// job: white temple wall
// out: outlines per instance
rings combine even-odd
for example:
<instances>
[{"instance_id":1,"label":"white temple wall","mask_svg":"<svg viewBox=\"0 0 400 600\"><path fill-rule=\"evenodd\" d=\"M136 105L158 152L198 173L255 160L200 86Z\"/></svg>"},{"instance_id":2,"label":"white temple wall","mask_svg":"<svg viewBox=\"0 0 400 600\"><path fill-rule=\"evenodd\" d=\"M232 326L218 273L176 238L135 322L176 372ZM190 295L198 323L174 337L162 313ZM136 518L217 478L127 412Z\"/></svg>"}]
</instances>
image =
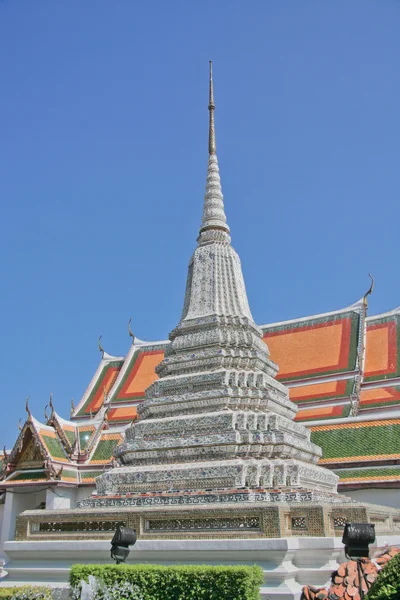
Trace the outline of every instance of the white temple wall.
<instances>
[{"instance_id":1,"label":"white temple wall","mask_svg":"<svg viewBox=\"0 0 400 600\"><path fill-rule=\"evenodd\" d=\"M19 514L26 510L36 509L46 498L46 490L34 490L30 491L26 488L13 491L7 489L5 502L3 510L3 516L1 530L0 551L0 555L4 556L4 543L14 539L16 519Z\"/></svg>"},{"instance_id":2,"label":"white temple wall","mask_svg":"<svg viewBox=\"0 0 400 600\"><path fill-rule=\"evenodd\" d=\"M1 541L2 530L4 515L5 504L0 504L0 539Z\"/></svg>"},{"instance_id":3,"label":"white temple wall","mask_svg":"<svg viewBox=\"0 0 400 600\"><path fill-rule=\"evenodd\" d=\"M374 488L367 488L369 489L364 489L342 492L346 496L350 497L356 501L364 502L372 504L387 506L400 509L400 489Z\"/></svg>"},{"instance_id":4,"label":"white temple wall","mask_svg":"<svg viewBox=\"0 0 400 600\"><path fill-rule=\"evenodd\" d=\"M96 489L95 485L90 485L92 486L79 486L77 489L76 502L80 501L90 497L93 491L97 490Z\"/></svg>"},{"instance_id":5,"label":"white temple wall","mask_svg":"<svg viewBox=\"0 0 400 600\"><path fill-rule=\"evenodd\" d=\"M55 510L68 509L75 508L76 496L76 488L72 487L59 487L47 489L46 496L46 509L51 510Z\"/></svg>"}]
</instances>

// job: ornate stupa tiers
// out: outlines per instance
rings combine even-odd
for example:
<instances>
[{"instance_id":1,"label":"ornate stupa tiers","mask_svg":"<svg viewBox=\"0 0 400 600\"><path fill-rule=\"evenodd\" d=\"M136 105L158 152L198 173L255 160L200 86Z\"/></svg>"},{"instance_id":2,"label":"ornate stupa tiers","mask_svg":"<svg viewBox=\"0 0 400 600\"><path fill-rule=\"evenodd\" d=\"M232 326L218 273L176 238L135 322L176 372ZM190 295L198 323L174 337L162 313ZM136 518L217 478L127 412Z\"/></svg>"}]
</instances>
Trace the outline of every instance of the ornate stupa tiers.
<instances>
[{"instance_id":1,"label":"ornate stupa tiers","mask_svg":"<svg viewBox=\"0 0 400 600\"><path fill-rule=\"evenodd\" d=\"M310 491L328 494L336 493L337 475L316 465L321 455L321 449L310 441L310 433L304 425L293 422L297 409L289 399L287 388L275 379L279 367L269 359L269 350L262 338L262 331L254 322L250 310L239 257L231 245L230 232L225 213L217 158L214 119L215 106L212 74L210 62L209 123L209 156L203 214L197 246L190 261L183 310L180 322L171 333L164 359L156 368L159 379L147 388L144 402L138 407L139 419L126 433L125 441L115 451L120 466L97 478L97 494L102 497L118 494L178 493L184 504L193 493L218 490L216 498L241 487L242 495L255 489L274 490L288 490L292 493Z\"/></svg>"}]
</instances>

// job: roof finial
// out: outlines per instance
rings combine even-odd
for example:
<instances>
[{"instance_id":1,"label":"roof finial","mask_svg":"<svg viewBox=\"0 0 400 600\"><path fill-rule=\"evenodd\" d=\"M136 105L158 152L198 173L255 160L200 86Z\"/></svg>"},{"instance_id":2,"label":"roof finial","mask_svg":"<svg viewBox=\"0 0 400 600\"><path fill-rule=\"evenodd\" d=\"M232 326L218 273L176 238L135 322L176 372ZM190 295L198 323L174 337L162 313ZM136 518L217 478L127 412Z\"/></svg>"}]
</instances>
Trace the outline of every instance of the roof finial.
<instances>
[{"instance_id":1,"label":"roof finial","mask_svg":"<svg viewBox=\"0 0 400 600\"><path fill-rule=\"evenodd\" d=\"M374 287L374 279L373 277L370 273L368 274L371 279L371 284L369 289L366 293L363 298L364 304L367 305L367 297L371 294L372 294Z\"/></svg>"},{"instance_id":2,"label":"roof finial","mask_svg":"<svg viewBox=\"0 0 400 600\"><path fill-rule=\"evenodd\" d=\"M135 341L135 337L131 329L131 325L132 318L130 318L128 324L128 331L129 335L132 339L132 343L133 345Z\"/></svg>"},{"instance_id":3,"label":"roof finial","mask_svg":"<svg viewBox=\"0 0 400 600\"><path fill-rule=\"evenodd\" d=\"M104 357L104 353L105 351L101 344L101 340L102 336L101 334L100 337L98 339L98 346L99 350L102 354L102 358Z\"/></svg>"},{"instance_id":4,"label":"roof finial","mask_svg":"<svg viewBox=\"0 0 400 600\"><path fill-rule=\"evenodd\" d=\"M209 114L209 155L216 154L216 139L215 134L214 113L215 109L214 98L213 82L212 73L212 61L209 61L210 68L209 83L209 106L208 104Z\"/></svg>"},{"instance_id":5,"label":"roof finial","mask_svg":"<svg viewBox=\"0 0 400 600\"><path fill-rule=\"evenodd\" d=\"M51 414L54 414L55 410L54 411L53 398L53 393L50 394L49 405L51 410Z\"/></svg>"},{"instance_id":6,"label":"roof finial","mask_svg":"<svg viewBox=\"0 0 400 600\"><path fill-rule=\"evenodd\" d=\"M70 415L72 416L75 411L75 407L74 398L71 399L71 404Z\"/></svg>"},{"instance_id":7,"label":"roof finial","mask_svg":"<svg viewBox=\"0 0 400 600\"><path fill-rule=\"evenodd\" d=\"M29 400L30 396L29 395L26 399L26 402L25 409L28 415L28 418L32 417L31 416L31 412L29 408Z\"/></svg>"},{"instance_id":8,"label":"roof finial","mask_svg":"<svg viewBox=\"0 0 400 600\"><path fill-rule=\"evenodd\" d=\"M45 421L47 422L49 419L47 412L47 410L48 404L46 404L44 409L44 413Z\"/></svg>"}]
</instances>

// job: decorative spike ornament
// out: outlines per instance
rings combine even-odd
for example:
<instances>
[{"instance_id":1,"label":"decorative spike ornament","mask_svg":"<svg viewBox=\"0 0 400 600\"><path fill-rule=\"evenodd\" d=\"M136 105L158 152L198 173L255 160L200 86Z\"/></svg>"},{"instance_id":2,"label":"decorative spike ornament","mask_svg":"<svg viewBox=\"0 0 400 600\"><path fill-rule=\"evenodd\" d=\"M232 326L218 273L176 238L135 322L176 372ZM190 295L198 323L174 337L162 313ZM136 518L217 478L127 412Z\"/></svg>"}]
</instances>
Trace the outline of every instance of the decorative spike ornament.
<instances>
[{"instance_id":1,"label":"decorative spike ornament","mask_svg":"<svg viewBox=\"0 0 400 600\"><path fill-rule=\"evenodd\" d=\"M134 344L135 340L135 337L131 329L131 323L132 319L131 316L128 322L128 330L129 336L130 336L132 340L132 344Z\"/></svg>"},{"instance_id":2,"label":"decorative spike ornament","mask_svg":"<svg viewBox=\"0 0 400 600\"><path fill-rule=\"evenodd\" d=\"M98 348L102 355L102 359L104 356L105 351L104 348L102 346L101 342L102 336L101 334L98 339Z\"/></svg>"},{"instance_id":3,"label":"decorative spike ornament","mask_svg":"<svg viewBox=\"0 0 400 600\"><path fill-rule=\"evenodd\" d=\"M368 304L368 296L372 294L374 288L375 282L373 277L370 273L368 274L371 280L371 284L368 290L364 296L363 298L364 304L366 307Z\"/></svg>"},{"instance_id":4,"label":"decorative spike ornament","mask_svg":"<svg viewBox=\"0 0 400 600\"><path fill-rule=\"evenodd\" d=\"M29 395L26 399L25 409L28 415L28 418L32 417L31 412L29 408L29 401L30 397Z\"/></svg>"}]
</instances>

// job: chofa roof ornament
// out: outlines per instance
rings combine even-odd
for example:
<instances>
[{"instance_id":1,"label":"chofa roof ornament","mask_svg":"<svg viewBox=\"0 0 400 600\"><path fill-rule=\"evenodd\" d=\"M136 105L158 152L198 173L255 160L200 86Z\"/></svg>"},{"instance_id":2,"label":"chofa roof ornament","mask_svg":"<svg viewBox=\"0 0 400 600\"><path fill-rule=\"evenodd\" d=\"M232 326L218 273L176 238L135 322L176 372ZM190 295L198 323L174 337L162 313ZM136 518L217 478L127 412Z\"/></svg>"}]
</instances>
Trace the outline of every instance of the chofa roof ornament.
<instances>
[{"instance_id":1,"label":"chofa roof ornament","mask_svg":"<svg viewBox=\"0 0 400 600\"><path fill-rule=\"evenodd\" d=\"M29 408L29 401L30 397L29 395L26 399L25 409L28 415L28 418L30 418L32 417L31 412Z\"/></svg>"},{"instance_id":2,"label":"chofa roof ornament","mask_svg":"<svg viewBox=\"0 0 400 600\"><path fill-rule=\"evenodd\" d=\"M101 334L98 339L98 346L100 353L101 351L102 357L103 359L104 355L105 351L103 347L102 348L101 340L103 336Z\"/></svg>"},{"instance_id":3,"label":"chofa roof ornament","mask_svg":"<svg viewBox=\"0 0 400 600\"><path fill-rule=\"evenodd\" d=\"M133 345L135 341L135 337L131 329L131 324L132 318L131 316L128 322L128 331L129 335L132 339L132 343Z\"/></svg>"},{"instance_id":4,"label":"chofa roof ornament","mask_svg":"<svg viewBox=\"0 0 400 600\"><path fill-rule=\"evenodd\" d=\"M366 293L363 298L364 305L367 306L368 302L367 297L372 294L374 288L375 282L373 277L370 273L368 274L371 279L371 283L370 287Z\"/></svg>"}]
</instances>

